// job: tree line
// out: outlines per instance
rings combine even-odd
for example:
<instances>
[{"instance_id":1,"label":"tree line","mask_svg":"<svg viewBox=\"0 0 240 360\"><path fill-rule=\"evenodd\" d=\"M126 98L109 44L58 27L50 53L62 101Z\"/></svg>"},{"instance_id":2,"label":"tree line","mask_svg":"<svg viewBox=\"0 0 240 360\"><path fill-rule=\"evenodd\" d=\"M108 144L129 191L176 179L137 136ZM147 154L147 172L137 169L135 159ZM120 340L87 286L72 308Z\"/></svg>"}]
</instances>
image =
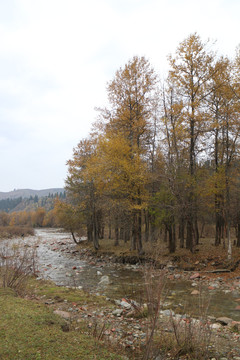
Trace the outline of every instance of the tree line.
<instances>
[{"instance_id":1,"label":"tree line","mask_svg":"<svg viewBox=\"0 0 240 360\"><path fill-rule=\"evenodd\" d=\"M56 210L54 209L48 211L42 207L38 207L36 210L26 211L14 211L9 213L2 211L0 213L0 227L16 227L21 226L33 228L40 227L56 227L60 226L57 215L56 214Z\"/></svg>"},{"instance_id":2,"label":"tree line","mask_svg":"<svg viewBox=\"0 0 240 360\"><path fill-rule=\"evenodd\" d=\"M65 227L73 232L82 227L86 228L88 240L93 242L95 249L99 249L99 239L105 237L114 238L116 247L120 240L129 241L131 248L143 254L143 241L156 242L160 228L164 230L168 237L169 252L175 252L178 238L180 247L185 247L194 252L199 242L200 233L199 224L210 223L215 226L215 245L225 244L226 237L229 258L232 252L231 228L235 227L237 239L236 244L240 247L240 194L239 177L240 85L240 49L238 48L234 59L218 55L213 49L213 44L209 41L204 42L195 32L179 44L174 55L168 57L170 69L166 80L160 81L156 72L146 58L135 56L122 68L116 71L114 78L107 84L108 106L98 110L98 117L88 137L81 140L74 149L72 158L68 162L68 175L66 180L67 202L58 202L57 208Z\"/></svg>"},{"instance_id":3,"label":"tree line","mask_svg":"<svg viewBox=\"0 0 240 360\"><path fill-rule=\"evenodd\" d=\"M39 197L38 195L32 196L28 198L24 198L20 197L14 199L10 198L0 200L0 211L6 212L8 213L16 211L31 211L35 210L39 207L43 207L48 211L53 209L55 201L57 198L62 200L66 198L66 194L65 191L60 193L50 194L49 192L48 196L43 196Z\"/></svg>"}]
</instances>

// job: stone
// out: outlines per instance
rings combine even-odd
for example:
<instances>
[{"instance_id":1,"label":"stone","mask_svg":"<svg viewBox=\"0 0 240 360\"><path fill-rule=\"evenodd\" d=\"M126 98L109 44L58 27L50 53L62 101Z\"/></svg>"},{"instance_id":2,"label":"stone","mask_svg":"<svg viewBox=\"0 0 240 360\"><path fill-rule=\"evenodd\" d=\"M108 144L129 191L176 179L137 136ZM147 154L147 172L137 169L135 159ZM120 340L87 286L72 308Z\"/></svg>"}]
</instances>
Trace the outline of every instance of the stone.
<instances>
[{"instance_id":1,"label":"stone","mask_svg":"<svg viewBox=\"0 0 240 360\"><path fill-rule=\"evenodd\" d=\"M110 283L110 281L109 276L105 275L106 276L102 276L100 280L99 285L109 285Z\"/></svg>"},{"instance_id":2,"label":"stone","mask_svg":"<svg viewBox=\"0 0 240 360\"><path fill-rule=\"evenodd\" d=\"M231 318L225 317L220 317L216 319L216 322L221 324L225 326L228 325L230 325L231 324L233 320Z\"/></svg>"},{"instance_id":3,"label":"stone","mask_svg":"<svg viewBox=\"0 0 240 360\"><path fill-rule=\"evenodd\" d=\"M102 275L101 271L97 271L97 275L100 276Z\"/></svg>"},{"instance_id":4,"label":"stone","mask_svg":"<svg viewBox=\"0 0 240 360\"><path fill-rule=\"evenodd\" d=\"M121 306L122 307L127 310L130 310L132 308L130 304L127 302L123 300L123 302L122 300L120 304Z\"/></svg>"},{"instance_id":5,"label":"stone","mask_svg":"<svg viewBox=\"0 0 240 360\"><path fill-rule=\"evenodd\" d=\"M161 313L163 314L161 315L170 316L171 314L174 315L174 312L170 310L166 309L168 310L163 310Z\"/></svg>"},{"instance_id":6,"label":"stone","mask_svg":"<svg viewBox=\"0 0 240 360\"><path fill-rule=\"evenodd\" d=\"M60 310L55 310L54 313L59 316L65 319L69 319L71 318L71 314L68 312Z\"/></svg>"},{"instance_id":7,"label":"stone","mask_svg":"<svg viewBox=\"0 0 240 360\"><path fill-rule=\"evenodd\" d=\"M191 293L191 295L199 295L201 293L197 290L193 290Z\"/></svg>"},{"instance_id":8,"label":"stone","mask_svg":"<svg viewBox=\"0 0 240 360\"><path fill-rule=\"evenodd\" d=\"M209 288L212 287L210 288L216 289L220 287L220 285L216 282L212 282L209 284Z\"/></svg>"},{"instance_id":9,"label":"stone","mask_svg":"<svg viewBox=\"0 0 240 360\"><path fill-rule=\"evenodd\" d=\"M222 327L223 326L219 323L215 323L211 325L211 328L217 330L221 329Z\"/></svg>"},{"instance_id":10,"label":"stone","mask_svg":"<svg viewBox=\"0 0 240 360\"><path fill-rule=\"evenodd\" d=\"M120 317L122 315L123 311L123 309L117 309L113 310L112 314L115 316Z\"/></svg>"},{"instance_id":11,"label":"stone","mask_svg":"<svg viewBox=\"0 0 240 360\"><path fill-rule=\"evenodd\" d=\"M198 273L193 274L191 277L190 275L190 280L192 280L200 278L200 274Z\"/></svg>"},{"instance_id":12,"label":"stone","mask_svg":"<svg viewBox=\"0 0 240 360\"><path fill-rule=\"evenodd\" d=\"M174 274L174 278L176 279L180 279L181 277L181 275L179 274Z\"/></svg>"}]
</instances>

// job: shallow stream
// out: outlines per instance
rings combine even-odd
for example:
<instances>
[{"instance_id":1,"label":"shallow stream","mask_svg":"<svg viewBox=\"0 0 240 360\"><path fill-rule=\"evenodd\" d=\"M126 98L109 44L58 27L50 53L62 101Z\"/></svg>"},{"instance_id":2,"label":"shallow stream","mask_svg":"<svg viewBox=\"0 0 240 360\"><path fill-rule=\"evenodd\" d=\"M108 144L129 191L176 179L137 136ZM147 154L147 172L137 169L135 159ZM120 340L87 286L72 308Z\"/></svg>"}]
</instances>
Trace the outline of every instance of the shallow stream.
<instances>
[{"instance_id":1,"label":"shallow stream","mask_svg":"<svg viewBox=\"0 0 240 360\"><path fill-rule=\"evenodd\" d=\"M39 278L45 278L53 281L58 285L81 287L85 290L94 293L98 293L112 299L130 298L135 300L140 303L145 301L145 295L144 276L141 267L137 266L108 263L94 259L82 260L77 248L70 235L54 229L37 229L34 236L23 239L16 239L11 241L24 241L25 247L37 245L38 264ZM223 291L219 289L209 290L206 288L193 287L191 281L178 279L173 281L167 280L164 287L163 306L166 309L171 309L177 313L190 313L195 316L207 310L207 314L215 317L226 316L240 322L240 311L235 310L238 304L236 300L240 298L240 292L239 288L231 291ZM103 276L108 276L110 284L101 285L100 282ZM195 289L200 290L201 296L190 294Z\"/></svg>"}]
</instances>

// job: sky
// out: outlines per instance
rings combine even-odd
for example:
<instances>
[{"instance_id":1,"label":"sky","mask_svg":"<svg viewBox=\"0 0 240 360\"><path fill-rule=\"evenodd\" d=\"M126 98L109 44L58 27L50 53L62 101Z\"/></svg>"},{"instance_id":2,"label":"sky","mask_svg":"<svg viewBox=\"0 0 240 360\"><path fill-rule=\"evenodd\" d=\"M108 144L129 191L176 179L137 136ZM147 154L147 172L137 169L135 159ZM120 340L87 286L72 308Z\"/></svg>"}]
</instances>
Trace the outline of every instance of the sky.
<instances>
[{"instance_id":1,"label":"sky","mask_svg":"<svg viewBox=\"0 0 240 360\"><path fill-rule=\"evenodd\" d=\"M107 103L106 84L113 79L116 71L123 66L134 56L145 56L162 79L166 76L168 69L167 54L174 54L179 43L196 31L204 41L210 39L217 42L214 48L218 53L233 58L240 41L240 0L45 0L0 0L0 191L9 191L22 188L41 189L56 187L63 187L67 174L66 161L72 157L73 149L81 139L87 137L97 116L96 107L104 107Z\"/></svg>"}]
</instances>

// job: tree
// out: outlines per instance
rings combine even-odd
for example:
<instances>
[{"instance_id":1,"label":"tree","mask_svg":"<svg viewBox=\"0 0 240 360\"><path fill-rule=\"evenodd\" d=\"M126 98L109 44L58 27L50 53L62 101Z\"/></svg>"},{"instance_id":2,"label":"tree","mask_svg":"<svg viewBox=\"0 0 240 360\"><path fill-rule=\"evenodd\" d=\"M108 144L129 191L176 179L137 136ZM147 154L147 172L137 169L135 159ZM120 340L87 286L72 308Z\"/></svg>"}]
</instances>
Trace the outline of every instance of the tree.
<instances>
[{"instance_id":1,"label":"tree","mask_svg":"<svg viewBox=\"0 0 240 360\"><path fill-rule=\"evenodd\" d=\"M197 200L195 188L196 180L196 169L197 159L199 152L204 150L201 143L202 135L206 127L205 117L206 109L204 106L204 100L211 91L210 85L210 81L215 69L213 68L214 54L207 49L208 42L204 44L196 33L191 35L178 46L175 57L170 56L169 60L171 67L169 74L169 80L174 86L181 101L183 106L182 115L182 125L186 135L186 144L188 151L189 188L188 195L187 222L187 246L192 252L198 240L197 213Z\"/></svg>"},{"instance_id":2,"label":"tree","mask_svg":"<svg viewBox=\"0 0 240 360\"><path fill-rule=\"evenodd\" d=\"M98 233L98 215L100 210L98 206L98 198L96 192L94 174L90 170L89 164L91 159L93 159L95 152L95 140L93 139L85 139L80 141L73 153L73 158L68 161L68 175L66 181L66 188L68 196L73 205L77 205L82 213L86 223L88 240L92 241L96 250L99 248Z\"/></svg>"},{"instance_id":3,"label":"tree","mask_svg":"<svg viewBox=\"0 0 240 360\"><path fill-rule=\"evenodd\" d=\"M81 216L82 214L78 212L78 209L71 204L61 201L57 199L55 203L54 212L57 219L58 224L66 230L70 232L72 236L75 243L79 245L79 241L76 238L75 233L79 231L80 230L81 222Z\"/></svg>"},{"instance_id":4,"label":"tree","mask_svg":"<svg viewBox=\"0 0 240 360\"><path fill-rule=\"evenodd\" d=\"M123 153L118 155L122 158L116 166L120 165L120 175L118 179L122 186L118 186L122 194L126 189L125 196L131 205L125 210L130 210L132 219L133 248L137 248L139 255L142 251L142 211L145 207L144 197L145 197L143 184L145 180L143 174L147 156L146 156L148 144L152 134L151 129L151 122L153 114L154 102L156 98L156 92L157 78L148 61L143 57L134 57L125 66L116 72L115 77L108 85L107 89L109 98L110 108L102 111L102 118L105 119L105 136L107 140L105 147L113 148L117 146L117 142L121 142L123 146ZM116 190L116 177L112 176L112 181ZM111 166L113 166L113 160Z\"/></svg>"}]
</instances>

